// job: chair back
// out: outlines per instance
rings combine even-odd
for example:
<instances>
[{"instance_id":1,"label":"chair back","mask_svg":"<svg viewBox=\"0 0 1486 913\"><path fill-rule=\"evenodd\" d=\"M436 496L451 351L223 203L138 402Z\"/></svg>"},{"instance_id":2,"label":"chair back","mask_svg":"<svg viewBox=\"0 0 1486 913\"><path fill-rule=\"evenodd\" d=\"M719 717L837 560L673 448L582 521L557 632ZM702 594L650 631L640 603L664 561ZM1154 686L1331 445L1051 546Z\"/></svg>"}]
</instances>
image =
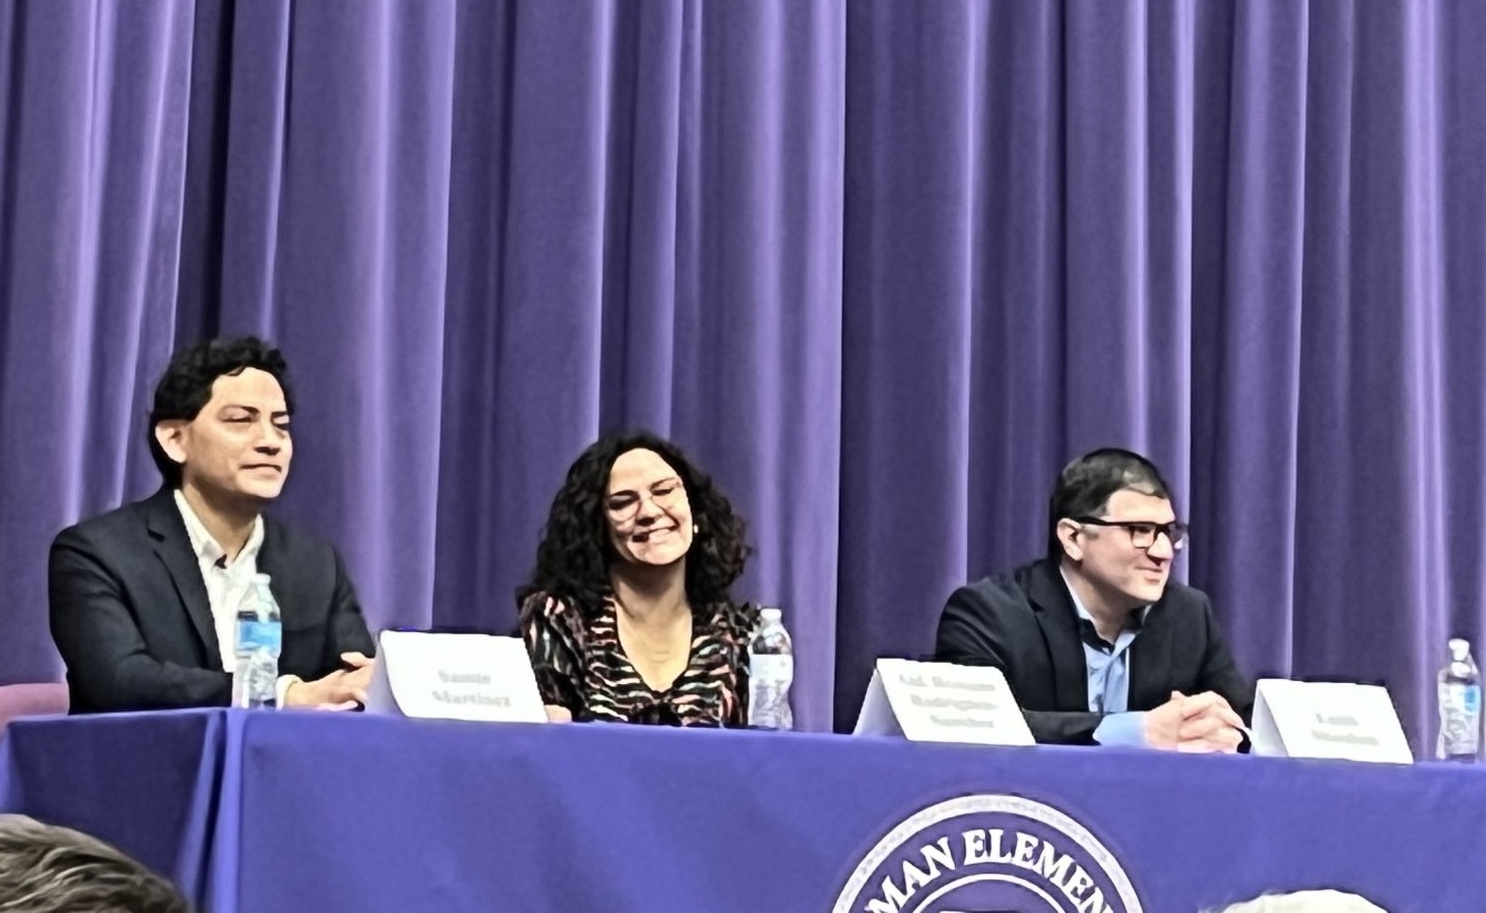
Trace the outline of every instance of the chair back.
<instances>
[{"instance_id":1,"label":"chair back","mask_svg":"<svg viewBox=\"0 0 1486 913\"><path fill-rule=\"evenodd\" d=\"M0 734L12 719L27 716L61 714L67 713L69 708L68 686L61 683L24 683L0 686Z\"/></svg>"}]
</instances>

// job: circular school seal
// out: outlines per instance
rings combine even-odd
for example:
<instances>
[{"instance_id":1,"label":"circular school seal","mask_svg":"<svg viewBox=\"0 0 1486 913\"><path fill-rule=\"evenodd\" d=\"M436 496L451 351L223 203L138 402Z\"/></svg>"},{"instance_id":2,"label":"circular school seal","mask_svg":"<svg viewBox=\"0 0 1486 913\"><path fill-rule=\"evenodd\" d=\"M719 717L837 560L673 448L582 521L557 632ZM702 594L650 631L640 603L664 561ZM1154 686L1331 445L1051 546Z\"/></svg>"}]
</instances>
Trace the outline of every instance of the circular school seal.
<instances>
[{"instance_id":1,"label":"circular school seal","mask_svg":"<svg viewBox=\"0 0 1486 913\"><path fill-rule=\"evenodd\" d=\"M1056 808L1026 798L996 794L975 794L948 800L923 809L896 826L875 845L850 875L834 906L833 913L1142 913L1142 905L1129 879L1109 849L1086 828Z\"/></svg>"}]
</instances>

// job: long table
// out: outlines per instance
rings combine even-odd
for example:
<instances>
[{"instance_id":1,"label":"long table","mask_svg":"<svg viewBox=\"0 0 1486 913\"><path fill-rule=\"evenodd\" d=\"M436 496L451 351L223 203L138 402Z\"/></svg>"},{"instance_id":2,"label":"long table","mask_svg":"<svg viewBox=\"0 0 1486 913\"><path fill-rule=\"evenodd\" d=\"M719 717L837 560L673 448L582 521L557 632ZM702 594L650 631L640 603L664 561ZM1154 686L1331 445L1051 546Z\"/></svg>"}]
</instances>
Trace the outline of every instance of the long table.
<instances>
[{"instance_id":1,"label":"long table","mask_svg":"<svg viewBox=\"0 0 1486 913\"><path fill-rule=\"evenodd\" d=\"M317 713L214 710L16 721L0 747L0 807L93 832L175 879L207 912L363 911L832 911L836 913L946 913L950 911L1198 911L1276 890L1332 886L1360 892L1391 910L1486 910L1486 769L1430 764L1408 767L1047 747L993 749L825 735L654 729L600 724L556 726L470 724Z\"/></svg>"}]
</instances>

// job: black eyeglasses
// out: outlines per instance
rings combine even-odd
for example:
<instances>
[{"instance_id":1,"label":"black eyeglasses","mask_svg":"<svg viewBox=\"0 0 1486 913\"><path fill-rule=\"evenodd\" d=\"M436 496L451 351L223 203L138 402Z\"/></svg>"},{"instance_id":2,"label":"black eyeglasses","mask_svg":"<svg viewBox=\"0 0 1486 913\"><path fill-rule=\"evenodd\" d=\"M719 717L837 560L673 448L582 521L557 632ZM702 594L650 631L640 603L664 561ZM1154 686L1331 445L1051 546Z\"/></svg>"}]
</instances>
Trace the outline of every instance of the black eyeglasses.
<instances>
[{"instance_id":1,"label":"black eyeglasses","mask_svg":"<svg viewBox=\"0 0 1486 913\"><path fill-rule=\"evenodd\" d=\"M611 517L617 522L625 522L637 516L644 498L644 494L631 491L615 492L607 498L606 507ZM659 507L665 509L674 506L685 496L685 490L680 477L673 477L650 484L648 498Z\"/></svg>"},{"instance_id":2,"label":"black eyeglasses","mask_svg":"<svg viewBox=\"0 0 1486 913\"><path fill-rule=\"evenodd\" d=\"M1085 516L1073 518L1075 522L1106 527L1117 527L1125 529L1129 535L1133 546L1142 549L1147 549L1154 545L1158 535L1162 534L1166 535L1174 552L1181 550L1187 542L1188 526L1178 520L1163 524L1141 521L1117 521Z\"/></svg>"}]
</instances>

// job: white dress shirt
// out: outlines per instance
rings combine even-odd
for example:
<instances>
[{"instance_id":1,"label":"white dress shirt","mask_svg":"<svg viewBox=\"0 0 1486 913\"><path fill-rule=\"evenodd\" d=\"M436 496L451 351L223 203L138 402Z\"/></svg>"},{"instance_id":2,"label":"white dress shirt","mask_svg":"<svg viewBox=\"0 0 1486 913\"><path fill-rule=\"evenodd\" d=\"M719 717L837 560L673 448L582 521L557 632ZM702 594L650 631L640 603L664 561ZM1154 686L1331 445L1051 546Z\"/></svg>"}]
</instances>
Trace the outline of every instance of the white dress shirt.
<instances>
[{"instance_id":1,"label":"white dress shirt","mask_svg":"<svg viewBox=\"0 0 1486 913\"><path fill-rule=\"evenodd\" d=\"M255 518L252 531L245 545L235 558L229 559L224 549L208 531L180 489L175 489L174 496L205 584L218 642L223 671L235 673L236 614L238 605L257 572L257 558L264 539L264 524L261 516ZM277 704L282 707L288 687L300 679L296 676L279 676L277 683Z\"/></svg>"}]
</instances>

